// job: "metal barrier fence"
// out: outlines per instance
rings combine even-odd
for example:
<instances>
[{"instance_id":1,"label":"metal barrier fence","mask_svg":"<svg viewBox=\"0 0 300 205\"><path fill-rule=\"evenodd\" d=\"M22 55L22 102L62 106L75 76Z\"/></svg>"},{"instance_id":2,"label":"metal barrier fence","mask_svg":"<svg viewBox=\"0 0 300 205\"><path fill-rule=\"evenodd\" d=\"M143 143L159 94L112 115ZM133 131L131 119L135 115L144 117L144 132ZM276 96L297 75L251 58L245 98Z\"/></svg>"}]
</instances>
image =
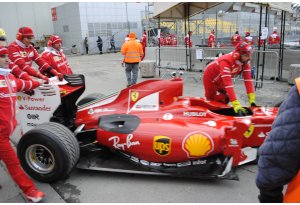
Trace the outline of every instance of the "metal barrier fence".
<instances>
[{"instance_id":1,"label":"metal barrier fence","mask_svg":"<svg viewBox=\"0 0 300 205\"><path fill-rule=\"evenodd\" d=\"M168 78L175 74L172 72L174 72L180 75L185 72L184 76L194 78L196 82L198 78L197 74L201 78L204 70L207 64L216 58L220 53L225 54L231 52L233 49L233 47L227 48L221 48L195 47L191 48L179 47L161 47L156 49L156 62L159 68L159 73L161 78ZM261 88L263 85L263 83L274 83L278 75L278 62L279 58L278 51L270 50L265 51L261 50L254 50L254 53L252 54L251 65L253 69L252 73L255 79L255 84L256 88ZM258 66L257 61L259 54L260 56ZM233 80L238 80L243 78L238 77ZM266 81L266 79L270 80L272 81Z\"/></svg>"},{"instance_id":2,"label":"metal barrier fence","mask_svg":"<svg viewBox=\"0 0 300 205\"><path fill-rule=\"evenodd\" d=\"M278 79L279 75L278 71L279 55L278 51L273 51L265 50L267 51L259 50L261 51L255 50L254 50L251 61L252 71L254 76L255 82L255 88L261 88L263 87L263 83L273 83Z\"/></svg>"}]
</instances>

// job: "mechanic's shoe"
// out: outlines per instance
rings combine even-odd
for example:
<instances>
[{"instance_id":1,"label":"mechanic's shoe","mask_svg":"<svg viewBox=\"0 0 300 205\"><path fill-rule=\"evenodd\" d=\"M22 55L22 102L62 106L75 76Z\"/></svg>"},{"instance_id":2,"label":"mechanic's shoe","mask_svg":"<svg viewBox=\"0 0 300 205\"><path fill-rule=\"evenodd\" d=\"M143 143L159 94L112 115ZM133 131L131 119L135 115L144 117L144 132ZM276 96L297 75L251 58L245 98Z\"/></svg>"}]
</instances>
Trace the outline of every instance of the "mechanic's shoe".
<instances>
[{"instance_id":1,"label":"mechanic's shoe","mask_svg":"<svg viewBox=\"0 0 300 205\"><path fill-rule=\"evenodd\" d=\"M129 83L128 82L127 87L130 87L131 85L131 83Z\"/></svg>"},{"instance_id":2,"label":"mechanic's shoe","mask_svg":"<svg viewBox=\"0 0 300 205\"><path fill-rule=\"evenodd\" d=\"M37 189L36 188L32 188L34 189L29 190L25 193L24 194L27 200L31 201L29 202L33 202L35 203L41 201L45 196L45 194Z\"/></svg>"}]
</instances>

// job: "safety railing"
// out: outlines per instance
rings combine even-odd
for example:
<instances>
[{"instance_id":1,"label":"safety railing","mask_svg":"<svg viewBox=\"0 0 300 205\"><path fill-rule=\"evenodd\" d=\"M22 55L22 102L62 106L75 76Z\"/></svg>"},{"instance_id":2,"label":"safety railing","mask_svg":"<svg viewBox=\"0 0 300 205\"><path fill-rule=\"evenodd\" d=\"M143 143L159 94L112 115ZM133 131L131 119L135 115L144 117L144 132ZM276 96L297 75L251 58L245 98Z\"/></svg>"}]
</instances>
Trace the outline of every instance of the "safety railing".
<instances>
[{"instance_id":1,"label":"safety railing","mask_svg":"<svg viewBox=\"0 0 300 205\"><path fill-rule=\"evenodd\" d=\"M254 50L251 61L252 70L252 74L254 79L255 84L255 88L262 88L264 83L275 83L278 78L279 74L278 71L279 55L277 51L273 51L267 50L266 51L260 50Z\"/></svg>"},{"instance_id":2,"label":"safety railing","mask_svg":"<svg viewBox=\"0 0 300 205\"><path fill-rule=\"evenodd\" d=\"M165 78L172 77L173 73L171 72L184 72L186 76L194 76L198 74L201 79L202 74L207 64L217 58L220 53L224 54L232 52L233 48L221 48L195 47L191 48L179 47L162 47L156 49L156 61L159 68L160 77ZM254 50L251 61L252 73L254 80L256 88L261 88L263 85L263 83L274 83L278 77L278 68L279 56L277 50L265 50L267 51L259 50ZM242 80L242 77L236 77L234 81L238 80ZM259 55L259 62L257 65L258 59Z\"/></svg>"}]
</instances>

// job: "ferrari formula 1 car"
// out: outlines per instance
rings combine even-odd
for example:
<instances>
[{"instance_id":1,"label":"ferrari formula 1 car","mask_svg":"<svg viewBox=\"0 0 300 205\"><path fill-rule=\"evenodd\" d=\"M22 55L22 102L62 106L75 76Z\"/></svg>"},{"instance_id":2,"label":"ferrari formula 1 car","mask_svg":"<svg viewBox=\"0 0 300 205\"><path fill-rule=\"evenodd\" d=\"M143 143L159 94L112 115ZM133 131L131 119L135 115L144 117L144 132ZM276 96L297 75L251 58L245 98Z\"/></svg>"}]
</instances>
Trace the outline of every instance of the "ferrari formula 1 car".
<instances>
[{"instance_id":1,"label":"ferrari formula 1 car","mask_svg":"<svg viewBox=\"0 0 300 205\"><path fill-rule=\"evenodd\" d=\"M257 149L264 141L278 112L278 107L245 107L248 116L236 117L232 107L217 102L207 101L203 98L193 97L182 97L183 87L183 81L179 78L167 80L148 80L107 96L96 94L89 95L76 102L85 89L84 77L80 75L65 76L66 81L63 85L43 86L36 90L32 97L21 93L17 97L20 110L22 128L24 133L19 142L17 149L22 166L29 175L37 180L45 182L51 182L62 178L69 174L74 167L86 169L144 174L163 175L181 177L238 179L234 169L239 165L256 160L257 156Z\"/></svg>"}]
</instances>

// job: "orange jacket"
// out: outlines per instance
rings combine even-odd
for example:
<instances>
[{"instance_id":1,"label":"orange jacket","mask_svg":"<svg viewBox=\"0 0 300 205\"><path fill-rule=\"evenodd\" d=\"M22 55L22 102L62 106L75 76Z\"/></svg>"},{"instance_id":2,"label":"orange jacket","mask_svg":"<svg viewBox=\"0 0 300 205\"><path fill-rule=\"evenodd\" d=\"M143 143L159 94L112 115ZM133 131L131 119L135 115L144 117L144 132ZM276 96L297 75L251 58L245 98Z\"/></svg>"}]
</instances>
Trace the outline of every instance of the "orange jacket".
<instances>
[{"instance_id":1,"label":"orange jacket","mask_svg":"<svg viewBox=\"0 0 300 205\"><path fill-rule=\"evenodd\" d=\"M283 201L285 203L299 203L300 201L300 170L298 173L288 185Z\"/></svg>"},{"instance_id":2,"label":"orange jacket","mask_svg":"<svg viewBox=\"0 0 300 205\"><path fill-rule=\"evenodd\" d=\"M141 60L142 55L143 57L143 49L141 43L135 41L135 38L130 38L130 40L122 45L121 52L124 56L125 54L124 62L127 63L139 63Z\"/></svg>"}]
</instances>

